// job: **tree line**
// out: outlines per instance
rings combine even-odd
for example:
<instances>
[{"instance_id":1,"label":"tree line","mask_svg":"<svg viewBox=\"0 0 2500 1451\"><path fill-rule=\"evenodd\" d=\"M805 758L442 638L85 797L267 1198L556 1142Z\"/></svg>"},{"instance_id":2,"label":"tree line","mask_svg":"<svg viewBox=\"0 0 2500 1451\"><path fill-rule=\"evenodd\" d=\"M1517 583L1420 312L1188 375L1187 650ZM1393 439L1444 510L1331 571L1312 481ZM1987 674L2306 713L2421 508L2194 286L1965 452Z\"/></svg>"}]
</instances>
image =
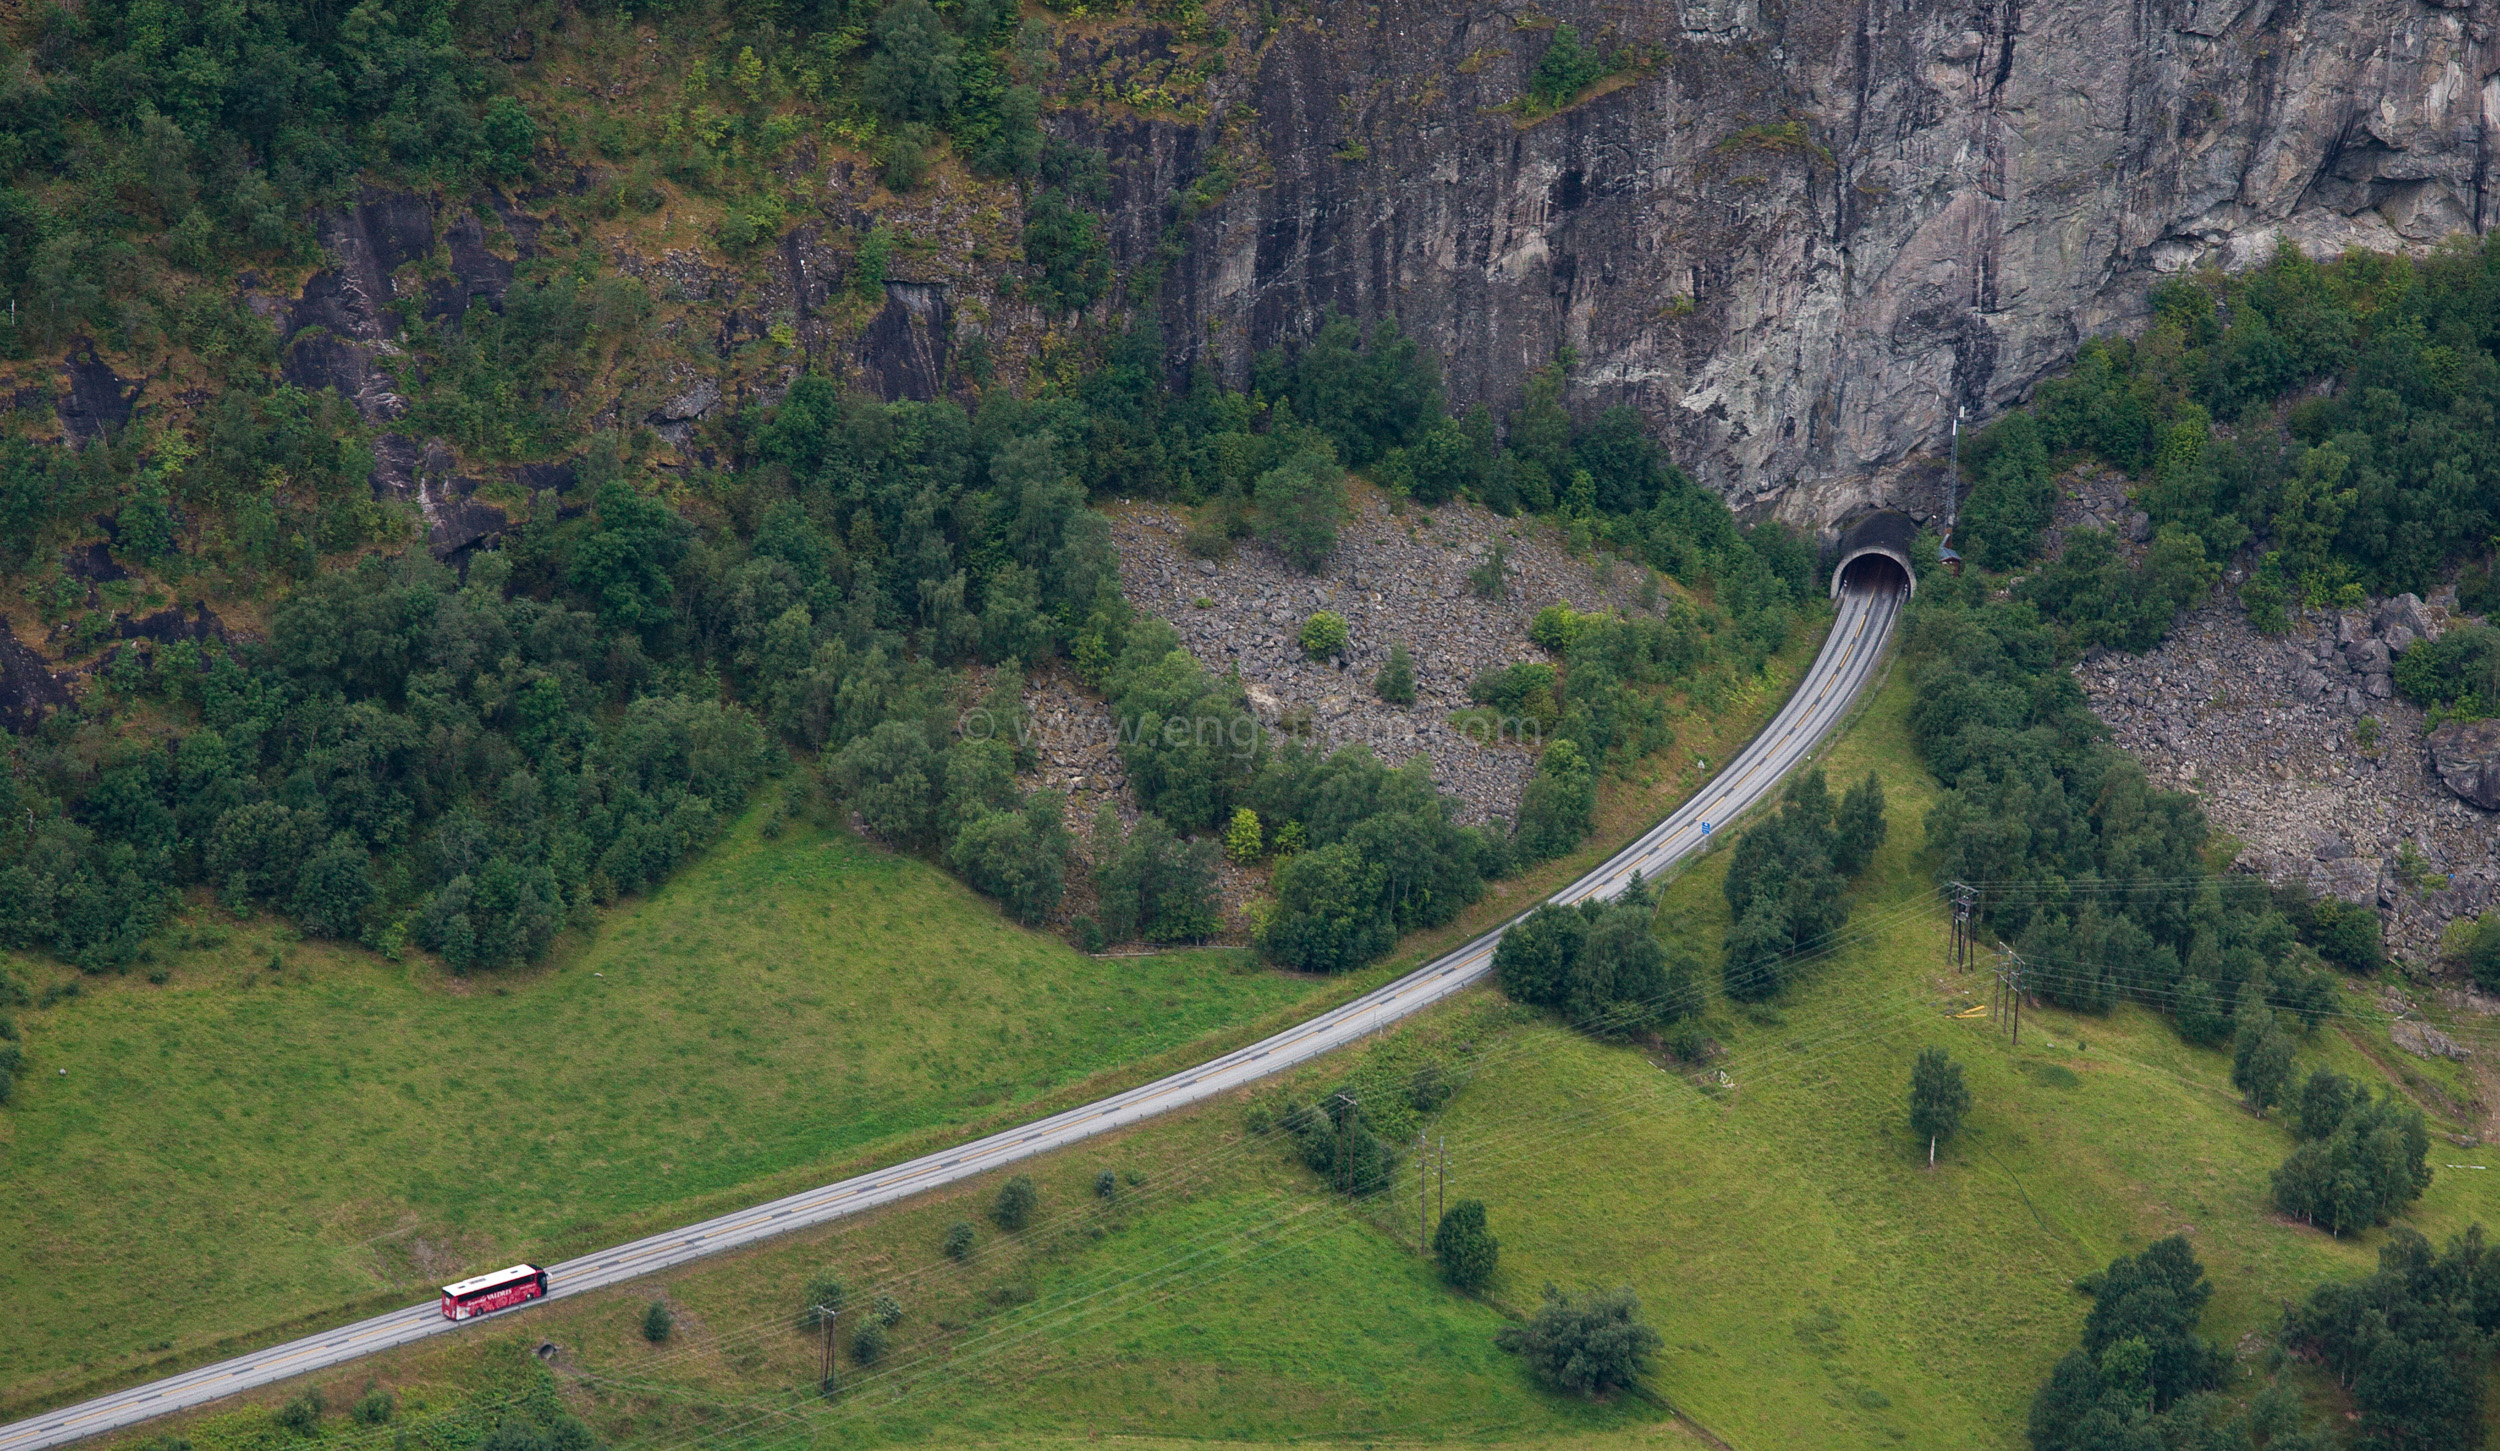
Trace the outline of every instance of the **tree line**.
<instances>
[{"instance_id":1,"label":"tree line","mask_svg":"<svg viewBox=\"0 0 2500 1451\"><path fill-rule=\"evenodd\" d=\"M2218 1390L2232 1358L2194 1332L2214 1288L2184 1237L2174 1236L2115 1261L2077 1286L2094 1298L2078 1346L2060 1360L2031 1403L2027 1438L2034 1451L2145 1451L2155 1447L2193 1446L2218 1451L2326 1451L2344 1441L2306 1413L2299 1390L2282 1374L2289 1352L2330 1373L2352 1404L2359 1444L2393 1447L2473 1446L2484 1439L2486 1385L2500 1341L2500 1277L2478 1224L2438 1249L2408 1227L2391 1230L2373 1275L2324 1283L2282 1311L2277 1340L2263 1364L2265 1383L2241 1405Z\"/></svg>"},{"instance_id":2,"label":"tree line","mask_svg":"<svg viewBox=\"0 0 2500 1451\"><path fill-rule=\"evenodd\" d=\"M1963 552L1990 569L2015 569L2037 556L2050 515L2057 465L2087 455L2127 473L2157 532L2150 558L2130 566L2089 529L2068 540L2084 550L2025 587L2048 613L2107 643L2142 650L2166 630L2168 610L2212 586L2222 563L2253 543L2258 563L2239 593L2261 628L2288 628L2287 606L2352 606L2366 593L2426 592L2453 569L2467 609L2491 608L2500 502L2493 419L2500 396L2500 253L2491 241L2456 241L2421 259L2354 251L2320 264L2286 241L2267 264L2236 277L2213 271L2162 281L2150 294L2154 318L2142 337L2090 339L2066 374L2041 385L2036 403L1978 432L1963 453L1973 489L1962 515Z\"/></svg>"},{"instance_id":3,"label":"tree line","mask_svg":"<svg viewBox=\"0 0 2500 1451\"><path fill-rule=\"evenodd\" d=\"M2375 912L2311 898L2297 884L2277 891L2252 874L2211 872L2203 860L2210 829L2193 797L2152 787L2131 757L2113 747L2064 665L2077 646L2031 602L1990 602L1984 575L1928 574L1904 624L1903 649L1914 689L1908 725L1923 762L1945 789L1923 825L1944 877L1979 884L1979 922L2021 955L2031 990L2058 1006L2098 1013L2128 999L2168 1014L2188 1040L2214 1046L2233 1038L2244 1005L2254 1002L2312 1029L2333 1007L2336 969L2369 973L2384 961Z\"/></svg>"},{"instance_id":4,"label":"tree line","mask_svg":"<svg viewBox=\"0 0 2500 1451\"><path fill-rule=\"evenodd\" d=\"M1547 685L1558 724L1515 828L1463 828L1422 767L1391 771L1359 749L1327 757L1262 732L1235 682L1219 681L1122 600L1106 524L1087 498L1130 483L1112 413L1152 413L1186 484L1190 459L1338 473L1333 440L1244 396L1204 383L1178 395L1121 381L1118 357L1105 370L1029 399L993 392L978 410L851 398L817 375L733 424L739 459L675 505L635 486L631 447L600 439L580 459L583 515L536 518L455 573L415 554L311 573L273 613L267 642L126 643L82 708L9 745L6 807L34 824L0 846L0 939L103 969L128 962L188 885L389 951L413 939L465 970L530 959L595 906L656 882L704 844L791 749L816 755L825 785L884 840L940 858L1025 921L1043 920L1064 897L1069 840L1056 796L1021 793L1020 672L1062 657L1110 698L1146 821L1098 842L1103 935L1186 941L1213 927L1211 834L1244 807L1271 825L1262 847L1289 846L1266 943L1280 962L1330 971L1368 960L1403 931L1447 920L1513 865L1566 851L1587 833L1598 770L1628 762L1663 738L1654 687L1710 669L1727 630L1684 606L1638 620L1575 616ZM99 754L76 725L144 715L173 722L171 732L123 735ZM1004 731L965 740L956 718L982 699Z\"/></svg>"}]
</instances>

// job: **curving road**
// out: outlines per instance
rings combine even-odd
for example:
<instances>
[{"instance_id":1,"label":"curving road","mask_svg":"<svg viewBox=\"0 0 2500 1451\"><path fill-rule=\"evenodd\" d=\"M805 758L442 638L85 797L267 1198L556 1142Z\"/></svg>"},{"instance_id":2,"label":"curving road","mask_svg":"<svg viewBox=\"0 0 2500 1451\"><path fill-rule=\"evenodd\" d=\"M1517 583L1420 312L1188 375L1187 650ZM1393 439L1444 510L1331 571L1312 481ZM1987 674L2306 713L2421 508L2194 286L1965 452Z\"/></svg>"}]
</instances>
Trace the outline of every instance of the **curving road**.
<instances>
[{"instance_id":1,"label":"curving road","mask_svg":"<svg viewBox=\"0 0 2500 1451\"><path fill-rule=\"evenodd\" d=\"M1474 984L1490 973L1499 927L1431 963L1314 1019L1195 1067L1057 1115L911 1161L550 1266L551 1299L586 1293L800 1228L823 1224L1131 1124L1239 1087L1350 1043ZM1896 585L1845 590L1833 629L1807 676L1773 722L1683 808L1552 899L1563 903L1618 894L1636 870L1652 880L1703 844L1713 824L1726 822L1762 800L1846 712L1880 661L1907 593ZM34 1451L121 1428L459 1328L430 1301L0 1427L0 1451Z\"/></svg>"}]
</instances>

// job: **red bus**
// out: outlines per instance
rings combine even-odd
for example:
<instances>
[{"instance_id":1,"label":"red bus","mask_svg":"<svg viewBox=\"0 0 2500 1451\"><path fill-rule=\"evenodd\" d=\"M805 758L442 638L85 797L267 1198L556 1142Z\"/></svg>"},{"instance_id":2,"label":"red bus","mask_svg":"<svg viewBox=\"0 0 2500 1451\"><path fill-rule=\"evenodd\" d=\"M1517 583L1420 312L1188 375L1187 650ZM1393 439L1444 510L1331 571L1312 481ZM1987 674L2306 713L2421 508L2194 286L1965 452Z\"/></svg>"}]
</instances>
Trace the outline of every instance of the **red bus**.
<instances>
[{"instance_id":1,"label":"red bus","mask_svg":"<svg viewBox=\"0 0 2500 1451\"><path fill-rule=\"evenodd\" d=\"M459 1281L442 1287L441 1312L448 1319L459 1321L503 1309L545 1296L548 1292L548 1276L545 1270L526 1264Z\"/></svg>"}]
</instances>

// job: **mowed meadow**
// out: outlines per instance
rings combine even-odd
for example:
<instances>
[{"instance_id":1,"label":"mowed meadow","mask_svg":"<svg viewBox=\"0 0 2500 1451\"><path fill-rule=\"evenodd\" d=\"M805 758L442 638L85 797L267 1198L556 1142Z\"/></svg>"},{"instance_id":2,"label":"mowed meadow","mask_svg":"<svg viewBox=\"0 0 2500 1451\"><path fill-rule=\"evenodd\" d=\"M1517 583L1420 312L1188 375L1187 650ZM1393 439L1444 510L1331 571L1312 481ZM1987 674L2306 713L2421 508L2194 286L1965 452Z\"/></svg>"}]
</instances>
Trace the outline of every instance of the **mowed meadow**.
<instances>
[{"instance_id":1,"label":"mowed meadow","mask_svg":"<svg viewBox=\"0 0 2500 1451\"><path fill-rule=\"evenodd\" d=\"M1113 1435L1141 1446L1325 1440L1612 1446L2019 1448L2030 1397L2091 1308L2075 1281L2168 1233L2187 1234L2218 1287L2201 1331L2239 1353L2229 1390L2250 1391L2283 1303L2374 1266L2385 1229L2337 1240L2269 1211L2266 1179L2293 1144L2281 1120L2252 1118L2229 1085L2228 1052L2187 1047L2163 1017L2131 1006L2104 1017L2027 1012L2020 1045L1967 1008L1986 1001L1984 978L1954 973L1920 822L1935 795L1906 742L1907 683L1895 675L1825 756L1835 783L1876 771L1890 798L1891 839L1858 886L1849 925L1782 999L1747 1012L1713 994L1707 1022L1720 1053L1700 1070L1634 1045L1590 1040L1484 989L1279 1083L1031 1163L1041 1202L1032 1226L1008 1232L987 1217L1003 1175L632 1287L518 1313L508 1326L370 1361L321 1379L334 1411L372 1382L394 1390L411 1445L471 1445L509 1409L518 1377L622 1447L970 1445L1067 1446ZM1540 1388L1492 1339L1551 1283L1573 1288L1631 1284L1665 1343L1641 1392L1594 1404ZM2391 1060L2373 993L2354 990L2300 1049L2300 1063L2416 1087L2434 1114L2433 1184L2402 1220L2435 1240L2500 1218L2500 1163L2456 1144L2429 1079ZM1348 1087L1376 1104L1425 1064L1460 1085L1446 1105L1381 1126L1408 1157L1390 1193L1356 1204L1331 1193L1257 1113ZM1484 1199L1503 1260L1481 1299L1448 1291L1418 1252L1414 1135L1449 1146L1450 1196ZM1908 1066L1922 1046L1942 1046L1966 1066L1975 1106L1932 1170L1905 1125ZM904 1313L874 1365L835 1337L836 1394L821 1392L823 1341L794 1320L812 1281L842 1279L852 1319L886 1293ZM1667 884L1657 928L1714 954L1725 923L1722 852ZM272 1445L270 1410L293 1386L176 1426L203 1451ZM334 1416L324 1436L345 1448L391 1442ZM674 1333L656 1345L641 1330L654 1298L673 1308ZM959 1261L942 1248L954 1222L976 1226L975 1247ZM2313 1375L2301 1383L2332 1414L2333 1388ZM2489 1031L2449 1024L2477 1047L2500 1048Z\"/></svg>"},{"instance_id":2,"label":"mowed meadow","mask_svg":"<svg viewBox=\"0 0 2500 1451\"><path fill-rule=\"evenodd\" d=\"M130 976L96 978L38 959L0 954L0 964L46 1002L19 1012L28 1062L0 1131L0 1279L15 1313L0 1319L0 1417L410 1301L450 1277L523 1259L552 1260L903 1157L1131 1085L1318 1012L1482 931L1580 874L1667 813L1699 784L1692 758L1724 760L1777 710L1818 649L1829 616L1818 616L1714 715L1681 714L1676 748L1601 790L1596 835L1577 852L1499 884L1454 924L1407 939L1388 960L1332 980L1277 972L1238 948L1098 960L1013 923L950 876L832 829L765 834L762 800L707 853L655 892L605 911L595 932L534 969L454 978L420 953L398 963L201 906Z\"/></svg>"},{"instance_id":3,"label":"mowed meadow","mask_svg":"<svg viewBox=\"0 0 2500 1451\"><path fill-rule=\"evenodd\" d=\"M28 1060L16 1100L0 1117L0 1279L12 1312L0 1320L0 1362L12 1403L64 1382L366 1303L402 1303L442 1276L521 1259L550 1259L799 1182L790 1176L932 1127L1017 1111L1051 1091L1308 998L1316 984L1265 970L1239 950L1100 961L1012 924L950 877L837 832L797 829L767 841L750 819L675 881L611 914L594 940L542 970L454 980L432 965L272 938L264 923L197 928L191 950L159 954L169 980L85 979L79 995L22 1015ZM11 970L38 985L78 981L68 969L18 959Z\"/></svg>"}]
</instances>

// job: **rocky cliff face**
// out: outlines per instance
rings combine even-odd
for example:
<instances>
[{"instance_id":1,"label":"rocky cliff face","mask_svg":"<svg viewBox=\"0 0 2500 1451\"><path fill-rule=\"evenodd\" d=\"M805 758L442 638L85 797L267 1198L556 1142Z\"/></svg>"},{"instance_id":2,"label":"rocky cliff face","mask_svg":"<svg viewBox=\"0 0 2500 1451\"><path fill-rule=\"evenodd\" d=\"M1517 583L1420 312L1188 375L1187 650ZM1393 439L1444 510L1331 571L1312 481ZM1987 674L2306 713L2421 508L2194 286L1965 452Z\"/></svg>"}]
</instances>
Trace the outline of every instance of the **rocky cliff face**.
<instances>
[{"instance_id":1,"label":"rocky cliff face","mask_svg":"<svg viewBox=\"0 0 2500 1451\"><path fill-rule=\"evenodd\" d=\"M1197 217L1162 296L1165 337L1175 366L1210 357L1241 379L1256 348L1308 333L1328 306L1363 318L1393 313L1444 357L1453 398L1508 406L1523 371L1572 346L1579 404L1636 404L1692 472L1750 510L1821 527L1872 501L1925 513L1942 507L1942 453L1957 406L1981 418L2019 398L2089 335L2130 324L2159 273L2263 259L2280 235L2312 247L2422 248L2485 224L2488 146L2500 97L2493 0L2004 0L1968 7L1839 0L1694 0L1644 7L1386 1L1285 16L1274 34L1210 86L1205 121L1105 123L1094 137L1115 155L1118 246L1141 258L1172 223L1171 198L1220 159L1240 180ZM1642 67L1561 113L1524 125L1513 112L1556 21L1643 55Z\"/></svg>"},{"instance_id":2,"label":"rocky cliff face","mask_svg":"<svg viewBox=\"0 0 2500 1451\"><path fill-rule=\"evenodd\" d=\"M1453 402L1511 408L1525 372L1572 348L1575 406L1635 405L1684 466L1743 510L1825 530L1870 503L1926 517L1945 507L1943 455L1958 408L1979 421L2018 400L2090 335L2131 325L2161 273L2262 260L2277 242L2422 250L2495 216L2485 155L2500 111L2500 0L1998 0L1974 9L1855 0L1684 0L1649 7L1402 0L1290 12L1211 0L1193 40L1139 15L1064 24L1050 125L1112 156L1111 240L1132 281L1166 258L1154 304L1174 374L1208 361L1241 383L1258 349L1310 335L1329 307L1366 320L1392 314L1442 357ZM679 443L724 398L770 397L800 366L828 367L885 398L934 396L961 385L951 364L967 343L1011 377L1058 323L1004 287L1020 228L1013 189L946 170L908 198L885 195L860 163L803 158L812 212L768 251L745 259L614 242L618 265L651 281L682 357L654 371L655 397L617 405ZM321 224L327 264L294 300L255 299L281 331L290 378L337 388L386 429L404 410L381 358L393 348L394 270L429 256L420 307L431 318L495 303L512 276L470 203L375 192ZM424 500L438 550L464 547L500 524L467 478L434 479L419 438L383 437L382 491ZM1639 62L1556 114L1522 120L1528 81L1559 25ZM129 412L132 389L92 357L61 392L72 435ZM877 307L845 282L859 239L874 220L912 240ZM526 258L542 220L526 204L492 200L508 247ZM1100 100L1179 77L1186 111ZM794 344L738 360L783 321Z\"/></svg>"}]
</instances>

